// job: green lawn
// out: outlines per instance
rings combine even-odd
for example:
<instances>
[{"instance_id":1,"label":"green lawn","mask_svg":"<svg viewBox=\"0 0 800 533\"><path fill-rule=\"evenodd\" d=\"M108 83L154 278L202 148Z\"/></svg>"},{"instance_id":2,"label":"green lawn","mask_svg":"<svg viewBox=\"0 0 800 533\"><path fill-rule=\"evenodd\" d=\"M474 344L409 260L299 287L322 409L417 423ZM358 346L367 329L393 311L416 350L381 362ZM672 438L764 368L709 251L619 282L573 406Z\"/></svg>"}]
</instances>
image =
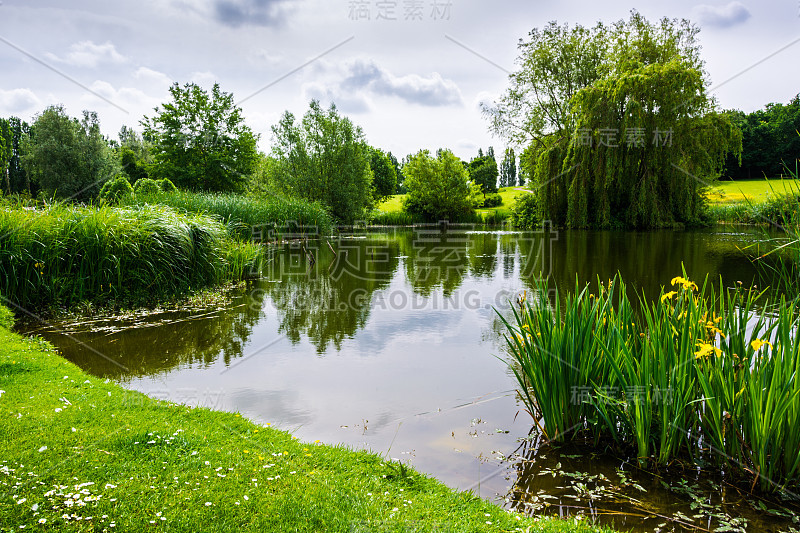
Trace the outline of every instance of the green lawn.
<instances>
[{"instance_id":1,"label":"green lawn","mask_svg":"<svg viewBox=\"0 0 800 533\"><path fill-rule=\"evenodd\" d=\"M792 179L758 179L754 180L721 181L708 193L708 198L711 203L738 203L747 200L753 203L762 203L772 196L794 191L800 191L800 181Z\"/></svg>"},{"instance_id":2,"label":"green lawn","mask_svg":"<svg viewBox=\"0 0 800 533\"><path fill-rule=\"evenodd\" d=\"M37 339L25 339L7 329L6 309L0 309L0 531L163 531L189 532L262 531L510 531L579 532L595 530L585 523L552 519L535 520L507 512L469 493L457 493L433 479L371 453L351 451L343 447L301 442L288 433L242 419L239 414L218 412L159 401L90 376L59 356L49 344Z\"/></svg>"},{"instance_id":3,"label":"green lawn","mask_svg":"<svg viewBox=\"0 0 800 533\"><path fill-rule=\"evenodd\" d=\"M497 212L503 217L510 216L510 210L515 197L519 194L530 194L519 190L518 187L499 188L499 193L502 198L502 203L499 207L484 209L479 209L476 211L485 217L488 213ZM393 195L385 202L378 206L378 210L388 213L397 213L402 212L402 200L405 195Z\"/></svg>"}]
</instances>

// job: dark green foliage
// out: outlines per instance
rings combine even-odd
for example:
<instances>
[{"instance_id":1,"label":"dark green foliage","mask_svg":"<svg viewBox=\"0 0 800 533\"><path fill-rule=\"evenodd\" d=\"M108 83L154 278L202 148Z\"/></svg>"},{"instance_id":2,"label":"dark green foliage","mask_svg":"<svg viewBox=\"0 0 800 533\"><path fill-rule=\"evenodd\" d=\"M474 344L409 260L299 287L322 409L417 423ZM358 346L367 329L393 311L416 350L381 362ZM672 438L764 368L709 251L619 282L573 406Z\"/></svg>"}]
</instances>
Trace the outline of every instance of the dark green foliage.
<instances>
[{"instance_id":1,"label":"dark green foliage","mask_svg":"<svg viewBox=\"0 0 800 533\"><path fill-rule=\"evenodd\" d=\"M505 150L505 155L500 167L500 187L514 187L517 183L517 178L516 155L513 148L510 147Z\"/></svg>"},{"instance_id":2,"label":"dark green foliage","mask_svg":"<svg viewBox=\"0 0 800 533\"><path fill-rule=\"evenodd\" d=\"M99 198L113 204L117 203L120 199L127 195L133 194L134 190L126 176L119 175L104 184L99 193Z\"/></svg>"},{"instance_id":3,"label":"dark green foliage","mask_svg":"<svg viewBox=\"0 0 800 533\"><path fill-rule=\"evenodd\" d=\"M139 180L133 185L133 189L136 194L145 196L158 194L161 190L157 181L149 178L144 178Z\"/></svg>"},{"instance_id":4,"label":"dark green foliage","mask_svg":"<svg viewBox=\"0 0 800 533\"><path fill-rule=\"evenodd\" d=\"M495 193L493 194L487 194L483 202L483 208L493 208L502 205L502 198L500 194Z\"/></svg>"},{"instance_id":5,"label":"dark green foliage","mask_svg":"<svg viewBox=\"0 0 800 533\"><path fill-rule=\"evenodd\" d=\"M23 165L40 186L48 195L82 201L96 197L102 183L118 172L118 166L112 152L100 132L99 122L96 113L84 112L82 121L66 116L63 106L51 106L38 116L31 128L30 143L23 159Z\"/></svg>"},{"instance_id":6,"label":"dark green foliage","mask_svg":"<svg viewBox=\"0 0 800 533\"><path fill-rule=\"evenodd\" d=\"M224 225L206 216L180 213L168 207L147 205L129 208L102 207L98 208L56 206L43 210L1 209L0 215L0 290L7 299L22 307L37 307L50 304L69 305L85 300L113 299L139 291L149 298L166 296L232 279L238 280L255 269L260 258L260 247L231 239Z\"/></svg>"},{"instance_id":7,"label":"dark green foliage","mask_svg":"<svg viewBox=\"0 0 800 533\"><path fill-rule=\"evenodd\" d=\"M12 194L26 194L32 197L38 190L38 184L31 182L29 173L22 166L23 151L26 145L29 146L30 125L16 117L11 117L8 121L11 133L11 156L8 165L8 183Z\"/></svg>"},{"instance_id":8,"label":"dark green foliage","mask_svg":"<svg viewBox=\"0 0 800 533\"><path fill-rule=\"evenodd\" d=\"M539 226L541 221L537 207L537 195L529 193L519 193L515 198L511 211L511 221L515 228L522 229L533 229Z\"/></svg>"},{"instance_id":9,"label":"dark green foliage","mask_svg":"<svg viewBox=\"0 0 800 533\"><path fill-rule=\"evenodd\" d=\"M484 195L497 192L497 180L499 173L496 161L493 156L486 155L486 156L479 155L470 162L468 167L470 180L481 187L481 191Z\"/></svg>"},{"instance_id":10,"label":"dark green foliage","mask_svg":"<svg viewBox=\"0 0 800 533\"><path fill-rule=\"evenodd\" d=\"M734 156L728 156L722 176L734 178L755 178L784 176L795 170L800 154L800 137L797 132L800 131L800 95L796 95L788 104L770 103L765 108L746 114L740 111L731 111L725 112L742 132L742 147L741 162Z\"/></svg>"},{"instance_id":11,"label":"dark green foliage","mask_svg":"<svg viewBox=\"0 0 800 533\"><path fill-rule=\"evenodd\" d=\"M144 179L149 177L144 164L138 160L136 154L131 148L123 146L120 150L120 159L122 170L126 175L131 183L134 184L140 179Z\"/></svg>"},{"instance_id":12,"label":"dark green foliage","mask_svg":"<svg viewBox=\"0 0 800 533\"><path fill-rule=\"evenodd\" d=\"M391 194L403 194L406 192L403 188L404 175L402 173L401 166L396 157L389 151L387 155L391 162L395 172L396 176L396 180L397 186L395 192Z\"/></svg>"},{"instance_id":13,"label":"dark green foliage","mask_svg":"<svg viewBox=\"0 0 800 533\"><path fill-rule=\"evenodd\" d=\"M11 127L9 121L0 117L0 191L11 195L11 187L7 171L9 167L12 154L12 147L13 137Z\"/></svg>"},{"instance_id":14,"label":"dark green foliage","mask_svg":"<svg viewBox=\"0 0 800 533\"><path fill-rule=\"evenodd\" d=\"M360 127L355 126L347 117L340 116L334 104L327 111L323 110L318 101L313 100L300 124L296 124L294 115L286 111L278 125L273 126L274 141L273 154L278 163L275 173L275 179L277 187L288 194L324 204L338 221L348 224L364 218L373 201L373 176L369 161L369 150Z\"/></svg>"},{"instance_id":15,"label":"dark green foliage","mask_svg":"<svg viewBox=\"0 0 800 533\"><path fill-rule=\"evenodd\" d=\"M373 187L374 189L373 200L375 204L379 204L395 193L397 186L397 173L390 158L382 151L375 148L371 148L369 161L373 176Z\"/></svg>"},{"instance_id":16,"label":"dark green foliage","mask_svg":"<svg viewBox=\"0 0 800 533\"><path fill-rule=\"evenodd\" d=\"M225 192L239 189L255 169L258 160L257 137L244 122L241 109L235 106L233 94L222 92L218 84L214 84L210 94L195 84L187 84L182 88L176 83L169 89L173 101L155 109L157 114L153 118L145 117L141 123L145 130L145 139L151 141L154 161L152 177L168 178L180 188L207 191Z\"/></svg>"}]
</instances>

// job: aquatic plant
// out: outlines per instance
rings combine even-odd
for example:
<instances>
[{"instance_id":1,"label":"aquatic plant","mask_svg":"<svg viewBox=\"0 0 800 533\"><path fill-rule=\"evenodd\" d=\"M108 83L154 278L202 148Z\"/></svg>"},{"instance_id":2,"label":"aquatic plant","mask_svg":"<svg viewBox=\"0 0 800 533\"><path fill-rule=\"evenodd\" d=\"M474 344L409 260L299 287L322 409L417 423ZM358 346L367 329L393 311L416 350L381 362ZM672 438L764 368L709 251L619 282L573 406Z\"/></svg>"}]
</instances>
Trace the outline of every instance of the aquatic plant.
<instances>
[{"instance_id":1,"label":"aquatic plant","mask_svg":"<svg viewBox=\"0 0 800 533\"><path fill-rule=\"evenodd\" d=\"M203 215L181 213L166 206L143 206L123 208L57 205L41 209L0 208L0 290L6 299L22 307L61 304L68 305L79 301L118 297L137 291L155 298L243 277L257 269L262 254L258 246L233 239L221 223Z\"/></svg>"},{"instance_id":2,"label":"aquatic plant","mask_svg":"<svg viewBox=\"0 0 800 533\"><path fill-rule=\"evenodd\" d=\"M198 213L211 216L222 222L235 234L243 239L251 239L254 235L263 236L270 234L276 237L295 233L324 235L332 233L333 225L331 217L320 204L300 199L274 195L261 197L249 197L231 193L211 193L180 191L167 191L151 194L138 194L134 197L128 197L122 202L128 205L160 204L190 213Z\"/></svg>"},{"instance_id":3,"label":"aquatic plant","mask_svg":"<svg viewBox=\"0 0 800 533\"><path fill-rule=\"evenodd\" d=\"M621 278L599 283L596 293L576 285L575 291L564 295L557 290L551 301L538 295L548 294L546 283L541 281L533 297L521 302L510 321L504 318L511 367L517 379L520 398L544 437L557 442L586 438L613 443L618 448L635 452L640 464L666 465L676 460L703 460L746 476L766 490L779 490L800 479L800 304L782 299L775 305L765 299L763 294L740 286L731 289L697 284L683 277L675 277L669 289L652 302L640 294L634 308Z\"/></svg>"}]
</instances>

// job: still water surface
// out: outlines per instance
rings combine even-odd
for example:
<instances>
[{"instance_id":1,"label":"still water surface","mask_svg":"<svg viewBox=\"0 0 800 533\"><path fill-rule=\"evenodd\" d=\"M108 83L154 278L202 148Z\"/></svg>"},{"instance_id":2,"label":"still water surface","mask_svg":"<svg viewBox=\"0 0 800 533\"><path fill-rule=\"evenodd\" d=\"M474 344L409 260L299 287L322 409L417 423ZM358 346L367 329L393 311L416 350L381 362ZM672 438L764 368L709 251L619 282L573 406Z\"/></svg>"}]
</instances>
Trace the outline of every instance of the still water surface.
<instances>
[{"instance_id":1,"label":"still water surface","mask_svg":"<svg viewBox=\"0 0 800 533\"><path fill-rule=\"evenodd\" d=\"M72 335L26 326L54 343L65 356L87 371L158 398L241 413L252 420L290 431L301 439L365 448L408 463L448 484L529 512L583 513L628 529L653 531L664 521L663 530L681 529L676 513L691 514L689 503L698 494L729 519L745 518L748 531L776 530L792 521L749 511L744 497L727 495L714 483L689 490L666 490L658 479L635 471L621 459L547 450L524 440L533 425L528 414L521 411L514 392L515 382L504 362L503 328L494 309L506 314L518 294L531 291L537 278L546 274L562 289L620 274L635 288L653 296L684 268L691 278L753 283L757 272L740 250L761 234L747 229L670 232L503 232L432 227L356 233L326 240L271 245L262 278L235 293L232 302L223 308L164 313L134 319L59 325ZM707 530L720 525L708 517L687 522Z\"/></svg>"}]
</instances>

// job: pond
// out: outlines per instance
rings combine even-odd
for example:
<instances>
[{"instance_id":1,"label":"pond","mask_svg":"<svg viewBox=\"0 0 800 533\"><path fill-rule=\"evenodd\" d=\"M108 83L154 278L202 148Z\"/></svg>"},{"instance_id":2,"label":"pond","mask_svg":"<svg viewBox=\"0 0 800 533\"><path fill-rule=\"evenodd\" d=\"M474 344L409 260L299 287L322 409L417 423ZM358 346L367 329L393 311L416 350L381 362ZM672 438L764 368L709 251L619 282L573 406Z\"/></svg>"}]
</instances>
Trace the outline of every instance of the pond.
<instances>
[{"instance_id":1,"label":"pond","mask_svg":"<svg viewBox=\"0 0 800 533\"><path fill-rule=\"evenodd\" d=\"M537 278L547 274L561 289L621 274L632 287L653 296L684 268L692 280L722 280L726 284L759 282L752 264L740 250L762 234L756 230L736 228L690 231L625 232L621 231L515 232L434 226L398 229L375 229L329 238L270 245L262 277L235 292L229 305L200 310L156 313L125 319L82 321L47 326L22 324L23 332L39 334L56 345L63 355L93 375L108 378L157 398L241 413L254 421L290 431L300 439L363 448L408 463L452 486L527 512L586 516L630 530L712 530L720 526L758 531L785 531L792 523L790 504L762 501L691 471L668 478L642 473L624 459L540 445L528 436L533 422L516 398L514 380L505 363L503 328L496 311L506 314L518 294L531 291Z\"/></svg>"}]
</instances>

